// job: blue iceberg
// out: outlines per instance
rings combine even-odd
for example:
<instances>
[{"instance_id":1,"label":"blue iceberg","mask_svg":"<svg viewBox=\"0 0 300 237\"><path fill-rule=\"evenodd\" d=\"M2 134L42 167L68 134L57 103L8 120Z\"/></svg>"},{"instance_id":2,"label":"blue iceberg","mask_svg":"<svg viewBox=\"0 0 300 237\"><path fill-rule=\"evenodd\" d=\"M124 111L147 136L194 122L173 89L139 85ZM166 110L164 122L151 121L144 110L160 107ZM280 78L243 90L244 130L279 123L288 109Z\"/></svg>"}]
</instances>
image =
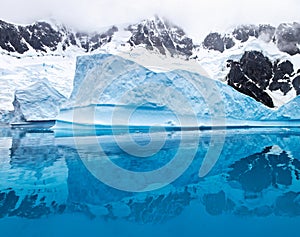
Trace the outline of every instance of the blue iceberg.
<instances>
[{"instance_id":1,"label":"blue iceberg","mask_svg":"<svg viewBox=\"0 0 300 237\"><path fill-rule=\"evenodd\" d=\"M55 128L89 129L97 127L101 128L122 127L169 127L173 128L211 126L260 126L263 122L265 126L279 125L288 125L279 123L280 117L277 112L266 107L252 98L240 93L229 86L219 81L211 79L197 73L178 69L164 72L154 72L134 62L115 55L107 54L98 54L96 55L82 56L77 58L76 69L72 94L58 116Z\"/></svg>"}]
</instances>

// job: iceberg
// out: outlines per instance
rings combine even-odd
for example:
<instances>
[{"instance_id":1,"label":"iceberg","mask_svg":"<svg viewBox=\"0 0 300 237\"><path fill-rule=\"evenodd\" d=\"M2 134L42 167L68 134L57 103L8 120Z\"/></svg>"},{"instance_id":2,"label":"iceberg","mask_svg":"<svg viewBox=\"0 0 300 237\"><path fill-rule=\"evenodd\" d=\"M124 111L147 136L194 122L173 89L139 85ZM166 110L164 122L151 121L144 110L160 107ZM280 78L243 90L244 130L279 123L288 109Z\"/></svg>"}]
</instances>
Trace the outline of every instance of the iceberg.
<instances>
[{"instance_id":1,"label":"iceberg","mask_svg":"<svg viewBox=\"0 0 300 237\"><path fill-rule=\"evenodd\" d=\"M142 126L187 127L237 124L251 124L251 121L260 121L273 111L250 97L240 93L225 84L194 72L177 69L171 71L155 72L130 60L112 54L98 54L94 55L77 57L76 69L72 93L69 99L60 111L55 128L66 127L81 128L92 126Z\"/></svg>"},{"instance_id":2,"label":"iceberg","mask_svg":"<svg viewBox=\"0 0 300 237\"><path fill-rule=\"evenodd\" d=\"M13 112L11 111L4 110L0 110L0 125L5 125L9 124L13 117Z\"/></svg>"},{"instance_id":3,"label":"iceberg","mask_svg":"<svg viewBox=\"0 0 300 237\"><path fill-rule=\"evenodd\" d=\"M54 120L59 113L60 107L62 103L66 101L66 98L62 95L55 89L52 87L47 79L44 79L24 89L16 90L13 103L14 107L12 122L15 123L33 121L37 121Z\"/></svg>"},{"instance_id":4,"label":"iceberg","mask_svg":"<svg viewBox=\"0 0 300 237\"><path fill-rule=\"evenodd\" d=\"M292 100L282 106L276 111L272 112L274 113L269 114L268 119L273 120L289 120L287 121L294 120L300 120L300 96L297 96Z\"/></svg>"}]
</instances>

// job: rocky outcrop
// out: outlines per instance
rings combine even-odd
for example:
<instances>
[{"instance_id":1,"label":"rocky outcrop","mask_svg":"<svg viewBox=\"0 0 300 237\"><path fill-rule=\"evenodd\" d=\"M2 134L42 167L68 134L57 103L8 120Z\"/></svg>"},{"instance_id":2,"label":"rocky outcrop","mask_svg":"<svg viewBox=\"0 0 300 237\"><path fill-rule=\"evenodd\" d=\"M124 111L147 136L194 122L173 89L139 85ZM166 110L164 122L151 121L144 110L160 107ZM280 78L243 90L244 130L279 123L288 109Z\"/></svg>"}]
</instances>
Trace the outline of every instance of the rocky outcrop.
<instances>
[{"instance_id":1,"label":"rocky outcrop","mask_svg":"<svg viewBox=\"0 0 300 237\"><path fill-rule=\"evenodd\" d=\"M203 44L205 48L215 50L222 52L226 49L232 48L235 44L231 37L226 36L222 36L218 33L210 33L204 40Z\"/></svg>"},{"instance_id":2,"label":"rocky outcrop","mask_svg":"<svg viewBox=\"0 0 300 237\"><path fill-rule=\"evenodd\" d=\"M156 16L154 19L149 20L145 20L140 23L132 25L127 28L132 34L129 40L131 46L141 45L146 47L147 49L152 50L157 49L161 54L166 55L167 52L172 55L177 54L183 55L188 57L192 55L192 51L194 47L192 39L188 38L183 30L179 27L171 23L165 19L162 19Z\"/></svg>"},{"instance_id":3,"label":"rocky outcrop","mask_svg":"<svg viewBox=\"0 0 300 237\"><path fill-rule=\"evenodd\" d=\"M0 20L0 47L9 52L15 52L22 54L31 49L44 53L49 52L53 52L59 48L65 50L72 45L81 48L87 52L91 52L102 47L104 45L111 42L113 35L119 30L115 25L103 32L82 32L74 31L62 25L50 24L46 22L37 22L33 24L25 26L14 25ZM169 22L168 20L160 18L157 16L151 19L141 21L140 23L129 25L125 30L130 32L131 36L128 42L123 42L133 47L141 45L146 47L149 50L157 49L161 54L165 55L170 52L171 56L178 55L182 55L188 58L193 54L194 45L192 39L187 37L184 31L179 27Z\"/></svg>"},{"instance_id":4,"label":"rocky outcrop","mask_svg":"<svg viewBox=\"0 0 300 237\"><path fill-rule=\"evenodd\" d=\"M300 76L296 76L298 77L295 77L292 83L294 88L295 88L297 95L300 95Z\"/></svg>"},{"instance_id":5,"label":"rocky outcrop","mask_svg":"<svg viewBox=\"0 0 300 237\"><path fill-rule=\"evenodd\" d=\"M56 50L60 47L64 50L73 45L83 49L87 52L92 51L99 48L110 41L113 35L119 29L114 26L102 33L94 32L96 33L74 32L64 26L54 26L46 22L38 22L25 26L14 25L0 20L0 47L9 52L15 52L22 54L29 50L31 48L39 52L52 52Z\"/></svg>"},{"instance_id":6,"label":"rocky outcrop","mask_svg":"<svg viewBox=\"0 0 300 237\"><path fill-rule=\"evenodd\" d=\"M234 29L232 33L233 37L238 40L242 42L246 42L251 36L257 38L259 34L258 33L258 27L254 25L243 25Z\"/></svg>"},{"instance_id":7,"label":"rocky outcrop","mask_svg":"<svg viewBox=\"0 0 300 237\"><path fill-rule=\"evenodd\" d=\"M0 21L0 47L5 50L9 52L17 52L21 54L29 50L29 49L27 45L19 31L17 27L12 24L7 23L3 21Z\"/></svg>"},{"instance_id":8,"label":"rocky outcrop","mask_svg":"<svg viewBox=\"0 0 300 237\"><path fill-rule=\"evenodd\" d=\"M75 36L79 39L81 47L87 51L85 52L93 51L99 48L103 45L110 42L114 33L118 31L118 27L114 26L110 28L110 29L103 33L96 33L92 35L89 35L91 34L81 32L77 32Z\"/></svg>"},{"instance_id":9,"label":"rocky outcrop","mask_svg":"<svg viewBox=\"0 0 300 237\"><path fill-rule=\"evenodd\" d=\"M268 91L275 91L280 90L283 95L286 95L293 87L299 94L299 85L300 81L298 74L294 70L293 65L289 60L272 62L260 52L256 51L246 51L239 61L235 61L229 60L228 63L230 70L227 76L227 80L228 84L240 92L250 96L269 107L275 107L271 97L268 93Z\"/></svg>"},{"instance_id":10,"label":"rocky outcrop","mask_svg":"<svg viewBox=\"0 0 300 237\"><path fill-rule=\"evenodd\" d=\"M270 42L272 39L273 41L273 39L276 29L275 27L267 24L261 24L263 25L259 25L258 32L258 34L259 38L266 42Z\"/></svg>"},{"instance_id":11,"label":"rocky outcrop","mask_svg":"<svg viewBox=\"0 0 300 237\"><path fill-rule=\"evenodd\" d=\"M299 45L300 43L300 24L295 22L296 23L288 24L286 23L280 24L276 30L276 37L275 35L277 45L280 51L286 52L291 55L294 55L300 53Z\"/></svg>"},{"instance_id":12,"label":"rocky outcrop","mask_svg":"<svg viewBox=\"0 0 300 237\"><path fill-rule=\"evenodd\" d=\"M300 24L295 22L291 24L285 23L280 24L277 28L273 26L267 24L253 25L242 25L237 27L231 32L225 35L222 35L216 32L211 33L204 38L203 48L216 50L220 52L224 52L224 50L232 47L238 42L243 43L247 42L251 38L258 38L268 43L272 43L276 45L280 51L293 55L300 53L299 45L300 43Z\"/></svg>"},{"instance_id":13,"label":"rocky outcrop","mask_svg":"<svg viewBox=\"0 0 300 237\"><path fill-rule=\"evenodd\" d=\"M273 72L274 75L271 82L269 86L269 88L271 91L280 90L285 95L292 89L291 78L294 74L293 64L290 61L286 60L288 61L280 62L282 63L276 62L274 63Z\"/></svg>"}]
</instances>

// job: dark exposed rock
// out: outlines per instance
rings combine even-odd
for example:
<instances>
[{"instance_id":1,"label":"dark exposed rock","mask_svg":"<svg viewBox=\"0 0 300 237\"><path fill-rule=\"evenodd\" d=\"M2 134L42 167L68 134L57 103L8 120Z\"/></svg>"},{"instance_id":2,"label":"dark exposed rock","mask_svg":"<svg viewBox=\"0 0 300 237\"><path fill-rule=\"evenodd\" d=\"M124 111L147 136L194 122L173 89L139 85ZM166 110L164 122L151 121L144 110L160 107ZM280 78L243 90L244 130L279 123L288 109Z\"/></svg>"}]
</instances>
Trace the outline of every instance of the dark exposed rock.
<instances>
[{"instance_id":1,"label":"dark exposed rock","mask_svg":"<svg viewBox=\"0 0 300 237\"><path fill-rule=\"evenodd\" d=\"M298 77L295 77L292 83L292 84L296 91L297 95L300 95L300 76L296 76Z\"/></svg>"},{"instance_id":2,"label":"dark exposed rock","mask_svg":"<svg viewBox=\"0 0 300 237\"><path fill-rule=\"evenodd\" d=\"M17 26L1 21L0 22L0 47L9 52L16 52L21 54L29 50L30 47L39 52L45 52L43 53L54 51L60 46L64 51L70 46L76 46L81 48L88 52L93 51L110 42L111 42L114 33L118 31L118 27L114 26L104 32L96 32L92 33L84 32L74 32L68 29L64 26L57 26L53 27L49 24L45 22L37 22L31 25L25 26ZM156 49L162 54L166 54L168 50L172 57L177 54L183 55L189 58L193 53L194 46L192 39L188 38L183 30L179 27L174 25L167 20L156 17L151 20L146 20L134 25L130 25L126 30L130 31L132 35L128 42L132 46L141 45L145 46L148 50L152 50Z\"/></svg>"},{"instance_id":3,"label":"dark exposed rock","mask_svg":"<svg viewBox=\"0 0 300 237\"><path fill-rule=\"evenodd\" d=\"M86 52L93 51L99 48L104 44L110 42L112 37L114 33L118 31L118 28L114 26L107 31L101 34L97 33L90 34L88 33L82 32L78 32L76 33L76 37L80 41L80 45L84 50L85 48Z\"/></svg>"},{"instance_id":4,"label":"dark exposed rock","mask_svg":"<svg viewBox=\"0 0 300 237\"><path fill-rule=\"evenodd\" d=\"M279 90L285 95L292 89L291 85L289 83L283 82L274 81L272 82L271 83L269 87L270 90L273 91Z\"/></svg>"},{"instance_id":5,"label":"dark exposed rock","mask_svg":"<svg viewBox=\"0 0 300 237\"><path fill-rule=\"evenodd\" d=\"M12 24L7 23L3 21L0 21L0 47L9 52L17 52L21 54L28 50L29 49L25 43L25 42L22 41L22 36L19 32L17 28Z\"/></svg>"},{"instance_id":6,"label":"dark exposed rock","mask_svg":"<svg viewBox=\"0 0 300 237\"><path fill-rule=\"evenodd\" d=\"M33 48L37 50L47 52L47 47L52 51L56 50L57 48L58 43L60 43L62 39L62 36L60 32L53 29L50 24L43 22L38 22L28 26L22 27L18 27L20 33L26 42L28 42L32 47Z\"/></svg>"},{"instance_id":7,"label":"dark exposed rock","mask_svg":"<svg viewBox=\"0 0 300 237\"><path fill-rule=\"evenodd\" d=\"M273 79L277 80L283 78L286 74L291 77L294 72L294 68L292 63L288 60L285 61L280 63L275 63L274 68L274 77Z\"/></svg>"},{"instance_id":8,"label":"dark exposed rock","mask_svg":"<svg viewBox=\"0 0 300 237\"><path fill-rule=\"evenodd\" d=\"M76 45L88 51L92 51L111 41L113 34L119 29L114 26L105 32L101 33L86 33L80 32L74 33L69 30L64 26L59 27L59 29L54 29L49 23L43 22L37 22L31 25L23 26L16 26L12 24L0 21L0 47L5 50L9 52L16 52L22 54L29 50L28 44L35 50L39 52L44 52L55 51L61 42L62 50L66 50L70 45ZM79 41L79 45L77 45L77 40Z\"/></svg>"},{"instance_id":9,"label":"dark exposed rock","mask_svg":"<svg viewBox=\"0 0 300 237\"><path fill-rule=\"evenodd\" d=\"M262 40L269 43L275 43L280 51L286 52L291 55L294 55L300 52L299 46L300 42L300 24L295 22L291 24L286 23L280 24L277 28L268 24L252 25L242 25L237 27L228 35L222 35L216 32L214 33L210 33L205 39L203 43L204 47L208 49L216 50L224 52L220 38L223 41L224 49L228 49L234 46L236 40L243 43L249 40L250 37L260 38ZM234 37L230 37L231 34Z\"/></svg>"},{"instance_id":10,"label":"dark exposed rock","mask_svg":"<svg viewBox=\"0 0 300 237\"><path fill-rule=\"evenodd\" d=\"M243 25L234 29L233 34L233 35L236 39L242 41L240 42L245 42L250 38L248 37L253 36L257 38L259 34L258 32L259 30L257 26L253 25Z\"/></svg>"},{"instance_id":11,"label":"dark exposed rock","mask_svg":"<svg viewBox=\"0 0 300 237\"><path fill-rule=\"evenodd\" d=\"M205 48L210 49L216 50L222 52L224 51L224 43L222 39L220 34L218 33L210 33L204 40L203 44Z\"/></svg>"},{"instance_id":12,"label":"dark exposed rock","mask_svg":"<svg viewBox=\"0 0 300 237\"><path fill-rule=\"evenodd\" d=\"M151 50L157 49L160 53L164 55L167 53L166 50L172 55L177 54L183 55L188 57L192 55L192 51L194 47L192 39L188 38L183 30L179 27L171 23L164 19L160 19L160 18L156 16L155 19L149 20L145 20L138 24L131 25L127 28L132 34L129 40L130 46L142 45Z\"/></svg>"},{"instance_id":13,"label":"dark exposed rock","mask_svg":"<svg viewBox=\"0 0 300 237\"><path fill-rule=\"evenodd\" d=\"M232 38L227 36L224 36L223 39L224 44L226 49L228 49L232 48L235 44Z\"/></svg>"},{"instance_id":14,"label":"dark exposed rock","mask_svg":"<svg viewBox=\"0 0 300 237\"><path fill-rule=\"evenodd\" d=\"M269 88L271 91L280 90L284 93L284 95L292 89L292 87L290 77L294 74L294 70L293 65L290 61L287 60L278 64L278 63L275 62L273 70L274 72L274 74L272 82L270 84Z\"/></svg>"},{"instance_id":15,"label":"dark exposed rock","mask_svg":"<svg viewBox=\"0 0 300 237\"><path fill-rule=\"evenodd\" d=\"M242 57L240 61L241 67L246 76L252 79L253 82L260 88L264 90L267 87L268 83L272 76L272 65L271 61L260 52L256 51L246 51Z\"/></svg>"},{"instance_id":16,"label":"dark exposed rock","mask_svg":"<svg viewBox=\"0 0 300 237\"><path fill-rule=\"evenodd\" d=\"M300 92L299 86L300 79L295 78L292 83L292 79L295 75L293 64L288 60L281 62L277 61L273 63L265 56L261 52L255 51L246 51L238 62L228 61L228 66L231 68L227 76L227 80L228 84L240 92L250 96L269 107L274 107L274 104L271 98L266 91L266 89L273 91L279 90L285 95L294 87L298 94Z\"/></svg>"},{"instance_id":17,"label":"dark exposed rock","mask_svg":"<svg viewBox=\"0 0 300 237\"><path fill-rule=\"evenodd\" d=\"M270 25L262 24L264 25L259 25L258 33L259 31L259 37L265 41L265 42L269 42L273 39L275 32L276 28Z\"/></svg>"},{"instance_id":18,"label":"dark exposed rock","mask_svg":"<svg viewBox=\"0 0 300 237\"><path fill-rule=\"evenodd\" d=\"M279 25L276 31L276 40L279 50L286 52L291 55L296 55L294 54L300 53L300 50L297 44L300 44L300 25L299 23L295 23L291 24L284 23Z\"/></svg>"},{"instance_id":19,"label":"dark exposed rock","mask_svg":"<svg viewBox=\"0 0 300 237\"><path fill-rule=\"evenodd\" d=\"M228 36L223 36L223 37L218 33L214 32L216 33L210 33L204 40L203 44L204 48L212 50L216 50L220 52L224 52L225 48L227 49L232 48L235 44L233 40L233 39Z\"/></svg>"},{"instance_id":20,"label":"dark exposed rock","mask_svg":"<svg viewBox=\"0 0 300 237\"><path fill-rule=\"evenodd\" d=\"M251 52L245 52L240 62L230 62L230 71L227 77L228 84L240 92L245 94L266 105L269 107L274 107L272 99L264 90L268 86L268 81L272 76L272 66L271 62L260 53L255 51ZM261 61L258 61L258 57Z\"/></svg>"}]
</instances>

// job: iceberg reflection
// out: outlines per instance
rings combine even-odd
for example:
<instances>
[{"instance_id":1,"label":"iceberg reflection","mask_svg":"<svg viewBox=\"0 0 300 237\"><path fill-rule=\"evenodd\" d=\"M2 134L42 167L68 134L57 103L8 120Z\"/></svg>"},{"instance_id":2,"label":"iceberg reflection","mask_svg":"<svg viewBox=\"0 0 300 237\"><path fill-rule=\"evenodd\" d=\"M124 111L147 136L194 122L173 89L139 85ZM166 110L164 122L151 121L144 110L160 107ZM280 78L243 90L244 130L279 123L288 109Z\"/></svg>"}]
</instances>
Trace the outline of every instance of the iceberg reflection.
<instances>
[{"instance_id":1,"label":"iceberg reflection","mask_svg":"<svg viewBox=\"0 0 300 237\"><path fill-rule=\"evenodd\" d=\"M46 216L53 216L74 213L80 213L90 218L99 218L112 221L119 219L137 223L164 223L173 218L178 218L190 207L198 209L199 204L203 205L208 215L259 216L287 216L294 217L300 215L300 184L299 180L300 168L299 146L300 132L294 129L288 131L280 129L275 131L271 129L264 132L253 130L231 130L227 132L224 148L218 161L210 173L205 178L200 178L198 174L200 165L207 151L212 131L201 131L197 153L191 165L177 180L163 188L154 191L138 193L120 191L104 184L91 174L85 166L80 158L72 137L56 137L50 132L15 130L1 133L0 146L1 161L0 172L1 183L0 188L0 218L19 217L34 219ZM103 143L103 150L117 165L127 169L142 171L159 168L171 160L178 146L176 132L167 133L167 139L162 150L152 156L143 159L126 154L117 145L111 135L105 135L98 137L98 141ZM100 145L89 143L89 137L86 137L86 146L81 146L81 151L90 157L102 155L94 152L93 147ZM139 134L139 139L149 139L146 134ZM191 139L194 132L186 132L191 134Z\"/></svg>"}]
</instances>

